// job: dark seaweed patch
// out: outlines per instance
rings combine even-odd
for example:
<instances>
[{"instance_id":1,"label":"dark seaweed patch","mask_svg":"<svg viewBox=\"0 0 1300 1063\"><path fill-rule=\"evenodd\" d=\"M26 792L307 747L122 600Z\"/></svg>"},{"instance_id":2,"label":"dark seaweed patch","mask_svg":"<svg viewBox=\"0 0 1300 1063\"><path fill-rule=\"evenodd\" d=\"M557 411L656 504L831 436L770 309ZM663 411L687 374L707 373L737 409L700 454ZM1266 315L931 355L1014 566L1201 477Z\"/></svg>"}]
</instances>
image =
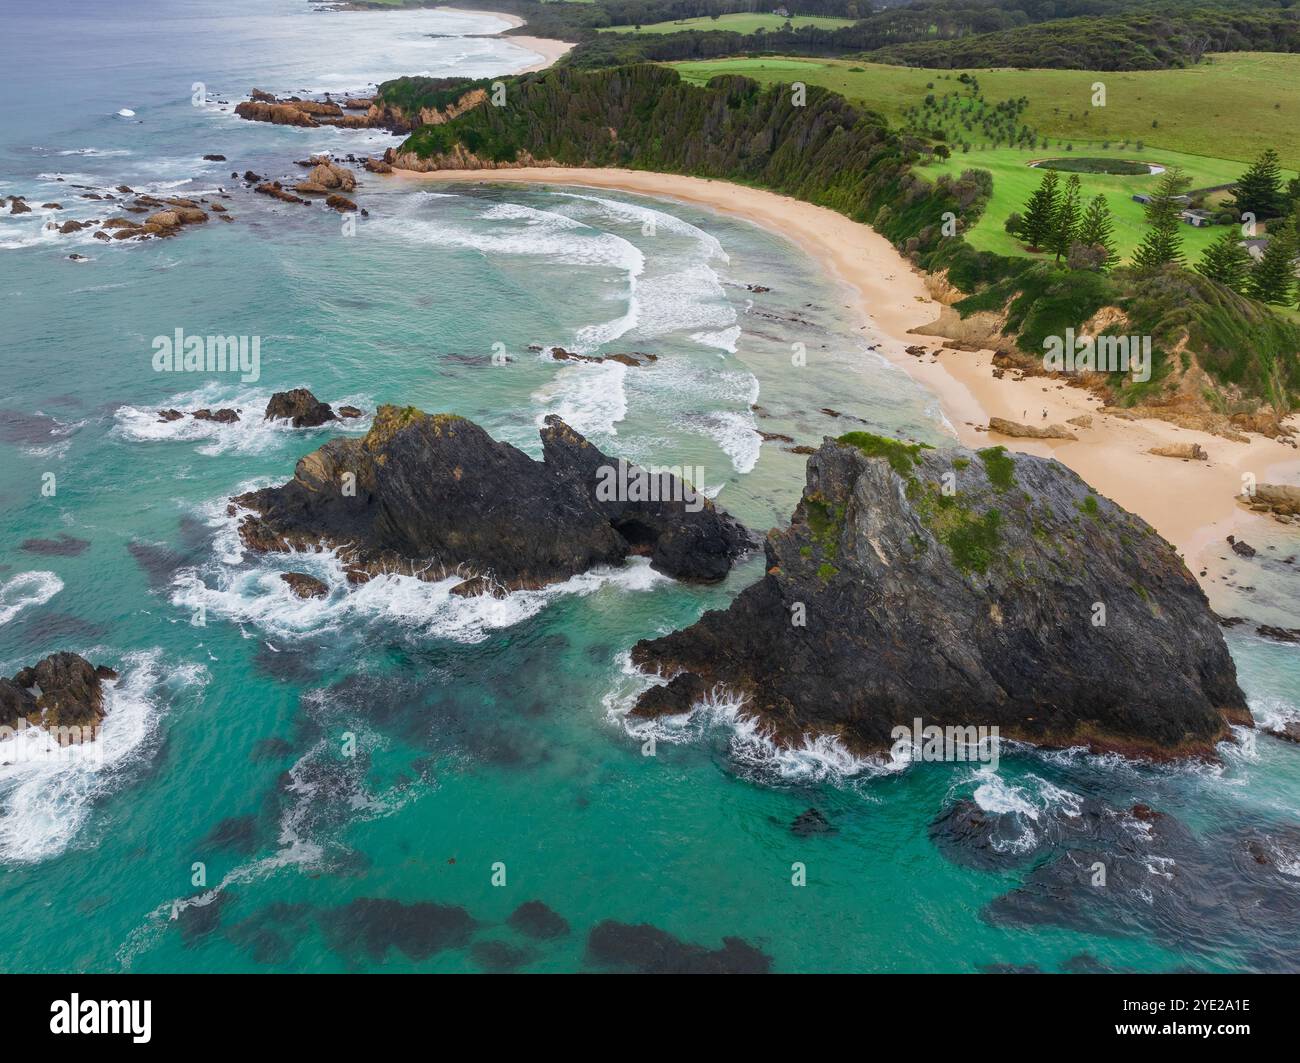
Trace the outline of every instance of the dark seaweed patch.
<instances>
[{"instance_id":1,"label":"dark seaweed patch","mask_svg":"<svg viewBox=\"0 0 1300 1063\"><path fill-rule=\"evenodd\" d=\"M318 915L318 922L331 948L352 962L364 959L376 963L382 962L390 949L394 948L413 961L424 961L440 951L467 947L476 923L465 908L425 901L407 904L396 900L375 898L359 898L346 905L324 911Z\"/></svg>"},{"instance_id":2,"label":"dark seaweed patch","mask_svg":"<svg viewBox=\"0 0 1300 1063\"><path fill-rule=\"evenodd\" d=\"M540 940L554 939L567 935L570 931L570 926L567 920L541 901L535 900L522 903L511 915L508 920L508 925L519 933Z\"/></svg>"},{"instance_id":3,"label":"dark seaweed patch","mask_svg":"<svg viewBox=\"0 0 1300 1063\"><path fill-rule=\"evenodd\" d=\"M249 815L224 818L215 826L205 839L205 844L247 855L255 851L258 846L256 817Z\"/></svg>"},{"instance_id":4,"label":"dark seaweed patch","mask_svg":"<svg viewBox=\"0 0 1300 1063\"><path fill-rule=\"evenodd\" d=\"M711 950L699 945L682 941L667 932L648 924L635 925L606 920L594 927L589 936L587 950L588 963L598 967L642 973L736 973L765 974L771 971L771 958L742 939L734 937L723 938L723 948Z\"/></svg>"},{"instance_id":5,"label":"dark seaweed patch","mask_svg":"<svg viewBox=\"0 0 1300 1063\"><path fill-rule=\"evenodd\" d=\"M51 539L31 538L24 540L19 547L24 551L43 556L76 556L82 553L91 545L89 541L71 536L66 533L61 533L56 537Z\"/></svg>"},{"instance_id":6,"label":"dark seaweed patch","mask_svg":"<svg viewBox=\"0 0 1300 1063\"><path fill-rule=\"evenodd\" d=\"M477 965L486 971L497 973L514 971L537 959L537 954L534 949L521 947L499 940L490 940L474 943L470 950L471 957Z\"/></svg>"}]
</instances>

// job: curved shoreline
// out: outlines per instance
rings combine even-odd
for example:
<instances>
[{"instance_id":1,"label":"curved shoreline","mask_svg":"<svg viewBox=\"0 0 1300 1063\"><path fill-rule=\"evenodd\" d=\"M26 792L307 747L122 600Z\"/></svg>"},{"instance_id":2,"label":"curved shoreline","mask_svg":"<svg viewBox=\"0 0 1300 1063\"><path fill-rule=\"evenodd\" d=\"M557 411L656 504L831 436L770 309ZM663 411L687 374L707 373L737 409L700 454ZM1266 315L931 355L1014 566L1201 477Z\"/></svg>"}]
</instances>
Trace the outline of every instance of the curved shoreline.
<instances>
[{"instance_id":1,"label":"curved shoreline","mask_svg":"<svg viewBox=\"0 0 1300 1063\"><path fill-rule=\"evenodd\" d=\"M962 445L979 447L999 443L1017 451L1056 458L1114 501L1144 518L1185 556L1189 569L1217 574L1222 543L1228 534L1247 538L1273 522L1235 502L1244 474L1253 474L1259 483L1300 481L1300 459L1293 448L1267 437L1254 436L1245 444L1152 419L1131 421L1100 414L1101 401L1089 392L1045 377L993 378L991 351L953 351L948 340L924 333L943 306L930 295L925 280L885 237L835 211L776 193L718 180L624 169L540 167L464 171L393 171L396 179L415 182L552 184L610 189L681 201L745 219L796 243L840 282L879 354L935 395ZM1078 440L1039 440L1005 437L984 429L992 415L1035 424L1045 422L1052 424L1090 413L1094 427L1078 429ZM1149 455L1151 447L1190 442L1201 443L1211 458L1206 463ZM920 342L945 349L938 358L909 356L904 349ZM1207 591L1216 585L1202 577Z\"/></svg>"},{"instance_id":2,"label":"curved shoreline","mask_svg":"<svg viewBox=\"0 0 1300 1063\"><path fill-rule=\"evenodd\" d=\"M483 35L516 44L528 51L538 54L539 62L512 72L518 74L535 72L548 68L575 46L573 42L567 42L556 39L536 37L529 35L505 35L506 31L523 28L528 22L518 15L486 9L475 9L437 4L429 5L431 9L466 15L481 15L500 19L508 23L507 30ZM378 10L374 8L361 8L361 10Z\"/></svg>"}]
</instances>

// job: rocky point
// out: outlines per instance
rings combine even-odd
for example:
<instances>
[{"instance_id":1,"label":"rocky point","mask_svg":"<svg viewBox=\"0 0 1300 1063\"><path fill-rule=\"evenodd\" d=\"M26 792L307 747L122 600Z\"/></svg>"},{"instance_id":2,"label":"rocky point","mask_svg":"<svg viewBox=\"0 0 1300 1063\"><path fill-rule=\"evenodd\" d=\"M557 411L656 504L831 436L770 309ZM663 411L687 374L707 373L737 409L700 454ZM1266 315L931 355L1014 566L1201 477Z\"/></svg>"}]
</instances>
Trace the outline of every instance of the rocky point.
<instances>
[{"instance_id":1,"label":"rocky point","mask_svg":"<svg viewBox=\"0 0 1300 1063\"><path fill-rule=\"evenodd\" d=\"M890 748L892 730L918 719L940 727L998 726L1001 737L1060 747L1077 745L1157 758L1186 755L1210 756L1231 725L1252 723L1232 660L1205 596L1172 547L1141 519L1095 493L1075 473L1053 460L993 448L937 450L859 432L826 441L807 462L806 485L790 526L767 536L767 573L724 610L706 613L693 627L635 645L634 663L670 681L643 692L633 712L646 717L687 712L719 685L741 696L778 738L795 742L808 732L833 735L858 752Z\"/></svg>"}]
</instances>

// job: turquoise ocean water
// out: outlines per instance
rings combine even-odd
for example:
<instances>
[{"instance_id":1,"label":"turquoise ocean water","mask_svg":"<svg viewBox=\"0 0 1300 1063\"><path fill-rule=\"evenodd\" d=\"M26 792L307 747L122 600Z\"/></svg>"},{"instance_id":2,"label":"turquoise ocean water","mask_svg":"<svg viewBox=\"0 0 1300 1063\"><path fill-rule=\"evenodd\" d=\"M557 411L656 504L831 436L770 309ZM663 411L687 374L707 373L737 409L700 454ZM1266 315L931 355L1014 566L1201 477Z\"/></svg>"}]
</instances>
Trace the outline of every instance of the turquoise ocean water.
<instances>
[{"instance_id":1,"label":"turquoise ocean water","mask_svg":"<svg viewBox=\"0 0 1300 1063\"><path fill-rule=\"evenodd\" d=\"M677 586L638 563L502 602L452 599L446 585L391 578L349 591L329 557L255 558L241 554L225 499L251 485L279 482L333 431L265 427L259 413L272 391L305 385L329 403L400 403L465 415L536 456L539 418L556 411L608 451L645 463L696 467L720 504L759 530L786 520L802 485L803 461L758 430L812 443L856 425L937 444L949 437L933 399L876 356L818 264L775 234L680 203L576 188L439 187L365 181L355 236L330 211L272 204L239 188L230 171L283 175L311 151L374 152L395 141L386 134L286 129L238 121L230 107L254 85L274 92L359 90L397 73L482 75L521 69L536 57L491 36L501 19L443 12L321 13L296 0L58 2L7 14L2 78L13 106L0 143L0 191L67 208L0 219L0 674L61 648L120 669L99 749L0 762L0 970L480 970L506 962L534 972L587 969L587 932L603 920L649 924L708 949L740 936L786 971L972 971L994 965L1229 970L1300 968L1300 751L1264 736L1213 767L1152 768L1078 754L1011 751L995 773L968 765L892 766L856 761L831 745L777 751L724 700L658 732L654 757L621 716L642 684L624 657L636 639L689 624L762 574L758 556L713 588ZM1106 897L1042 884L1033 869L1059 857L1058 829L1094 800L1122 809L1141 801L1176 818L1188 835L1126 868ZM106 218L102 195L120 183L161 194L231 193L232 224L213 222L171 241L109 245L44 230L49 217ZM151 341L175 332L261 337L260 378L154 372ZM1243 685L1260 715L1300 714L1300 650L1229 632ZM969 798L1006 825L999 851L1033 856L982 867L956 861L930 826L955 801ZM505 919L523 901L542 900L569 921L570 933L541 943L520 936ZM657 353L654 367L554 364L527 345ZM245 417L233 426L158 422L157 409L237 406ZM277 575L308 570L331 585L325 601L292 599ZM1295 615L1295 578L1273 565L1268 619ZM816 806L835 832L799 837L790 822ZM1265 873L1241 861L1251 831L1269 848ZM88 546L23 548L64 534ZM413 928L437 944L402 950ZM807 885L791 885L793 863L806 866Z\"/></svg>"}]
</instances>

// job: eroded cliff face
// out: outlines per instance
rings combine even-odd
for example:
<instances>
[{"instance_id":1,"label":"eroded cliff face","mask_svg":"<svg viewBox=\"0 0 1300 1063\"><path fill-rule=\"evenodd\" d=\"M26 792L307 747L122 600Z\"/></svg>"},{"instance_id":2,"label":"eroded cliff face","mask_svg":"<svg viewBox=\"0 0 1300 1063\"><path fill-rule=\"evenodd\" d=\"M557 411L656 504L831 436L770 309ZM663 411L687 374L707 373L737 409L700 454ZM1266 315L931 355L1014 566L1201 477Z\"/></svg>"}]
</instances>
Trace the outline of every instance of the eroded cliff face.
<instances>
[{"instance_id":1,"label":"eroded cliff face","mask_svg":"<svg viewBox=\"0 0 1300 1063\"><path fill-rule=\"evenodd\" d=\"M293 481L234 498L233 504L248 510L238 529L246 546L257 551L337 549L354 581L362 582L382 570L439 579L456 573L466 578L458 593L498 593L560 581L599 565L616 565L635 553L649 556L653 567L677 579L720 580L754 540L742 526L677 478L660 479L653 500L620 489L619 469L642 471L607 456L554 416L542 432L546 460L540 463L509 444L494 440L475 423L454 415L430 415L411 407L383 406L364 439L334 439L299 461Z\"/></svg>"},{"instance_id":2,"label":"eroded cliff face","mask_svg":"<svg viewBox=\"0 0 1300 1063\"><path fill-rule=\"evenodd\" d=\"M400 152L390 148L384 154L384 162L395 168L419 172L430 172L442 170L487 170L558 166L557 161L538 159L527 152L521 152L515 160L499 161L483 158L457 143L451 151L423 157L411 152Z\"/></svg>"},{"instance_id":3,"label":"eroded cliff face","mask_svg":"<svg viewBox=\"0 0 1300 1063\"><path fill-rule=\"evenodd\" d=\"M708 612L691 628L636 644L632 660L672 681L644 692L633 712L646 717L687 711L718 684L746 696L749 709L789 742L809 732L835 735L859 752L887 750L898 725L998 726L1001 736L1052 746L1080 745L1144 756L1212 755L1231 724L1251 722L1225 642L1202 591L1174 551L1147 523L1096 494L1074 473L1055 461L1001 450L933 450L855 432L824 444L808 461L806 486L790 526L767 536L767 574L723 611Z\"/></svg>"}]
</instances>

